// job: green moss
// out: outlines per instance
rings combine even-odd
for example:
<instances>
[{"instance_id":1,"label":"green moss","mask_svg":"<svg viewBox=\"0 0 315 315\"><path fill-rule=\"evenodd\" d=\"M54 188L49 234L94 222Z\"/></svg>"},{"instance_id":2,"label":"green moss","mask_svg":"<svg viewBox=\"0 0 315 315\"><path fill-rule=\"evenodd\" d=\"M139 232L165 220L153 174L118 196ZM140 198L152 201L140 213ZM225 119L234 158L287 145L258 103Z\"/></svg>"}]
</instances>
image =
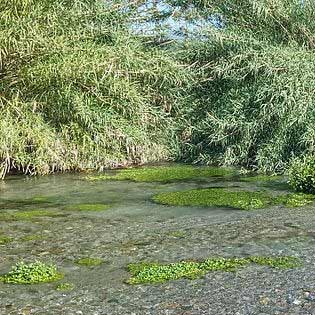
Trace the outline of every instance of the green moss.
<instances>
[{"instance_id":1,"label":"green moss","mask_svg":"<svg viewBox=\"0 0 315 315\"><path fill-rule=\"evenodd\" d=\"M265 265L274 268L293 268L299 266L300 264L299 260L293 257L264 257L254 256L256 257L240 258L210 258L202 262L190 261L185 261L163 265L158 263L137 263L128 265L128 269L132 276L126 283L133 284L157 283L184 278L193 279L201 277L211 271L235 271L239 268L241 268L251 263L255 263L261 265Z\"/></svg>"},{"instance_id":2,"label":"green moss","mask_svg":"<svg viewBox=\"0 0 315 315\"><path fill-rule=\"evenodd\" d=\"M25 264L24 262L20 262L13 266L11 270L8 274L1 276L1 280L5 283L14 284L31 284L56 281L62 278L63 276L62 274L58 273L56 265L50 265L43 263L39 261L33 262L35 263Z\"/></svg>"},{"instance_id":3,"label":"green moss","mask_svg":"<svg viewBox=\"0 0 315 315\"><path fill-rule=\"evenodd\" d=\"M72 204L74 205L69 205L65 207L65 210L70 211L104 211L109 209L110 207L110 205L104 204Z\"/></svg>"},{"instance_id":4,"label":"green moss","mask_svg":"<svg viewBox=\"0 0 315 315\"><path fill-rule=\"evenodd\" d=\"M57 212L52 210L28 210L26 211L22 211L14 213L14 218L21 220L26 220L31 219L35 217L49 217L60 216L60 213Z\"/></svg>"},{"instance_id":5,"label":"green moss","mask_svg":"<svg viewBox=\"0 0 315 315\"><path fill-rule=\"evenodd\" d=\"M9 243L14 239L11 238L6 236L0 235L0 245L3 245Z\"/></svg>"},{"instance_id":6,"label":"green moss","mask_svg":"<svg viewBox=\"0 0 315 315\"><path fill-rule=\"evenodd\" d=\"M72 291L74 288L75 287L74 284L70 283L60 283L56 288L57 291Z\"/></svg>"},{"instance_id":7,"label":"green moss","mask_svg":"<svg viewBox=\"0 0 315 315\"><path fill-rule=\"evenodd\" d=\"M311 203L314 202L315 198L315 195L300 193L296 193L294 194L288 194L280 196L277 198L278 202L283 204L288 207L292 208L297 207L301 207Z\"/></svg>"},{"instance_id":8,"label":"green moss","mask_svg":"<svg viewBox=\"0 0 315 315\"><path fill-rule=\"evenodd\" d=\"M263 208L273 203L273 198L269 194L262 192L236 191L231 191L221 188L209 188L207 189L197 189L185 191L172 192L168 192L155 195L153 199L155 202L168 205L185 206L207 206L230 207L238 209L246 209L244 210Z\"/></svg>"},{"instance_id":9,"label":"green moss","mask_svg":"<svg viewBox=\"0 0 315 315\"><path fill-rule=\"evenodd\" d=\"M103 263L104 261L101 259L97 258L85 257L86 258L82 258L76 261L77 264L87 266L97 266Z\"/></svg>"},{"instance_id":10,"label":"green moss","mask_svg":"<svg viewBox=\"0 0 315 315\"><path fill-rule=\"evenodd\" d=\"M193 179L205 177L221 176L225 176L233 174L232 169L213 167L196 167L189 165L178 165L176 166L171 166L149 167L128 169L124 169L117 172L117 174L112 176L108 175L88 176L87 179L90 180L130 180L138 182L168 182L182 180Z\"/></svg>"}]
</instances>

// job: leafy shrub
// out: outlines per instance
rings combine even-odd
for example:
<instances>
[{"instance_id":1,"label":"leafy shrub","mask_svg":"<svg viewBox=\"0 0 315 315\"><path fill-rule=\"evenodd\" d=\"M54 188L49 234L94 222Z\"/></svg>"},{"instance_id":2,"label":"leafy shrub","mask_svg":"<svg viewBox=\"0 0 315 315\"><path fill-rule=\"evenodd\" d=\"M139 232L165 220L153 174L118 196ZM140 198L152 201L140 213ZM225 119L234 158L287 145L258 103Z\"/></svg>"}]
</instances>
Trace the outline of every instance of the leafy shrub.
<instances>
[{"instance_id":1,"label":"leafy shrub","mask_svg":"<svg viewBox=\"0 0 315 315\"><path fill-rule=\"evenodd\" d=\"M294 161L292 163L289 170L289 184L297 191L313 194L315 194L315 156L308 156L301 159L297 159Z\"/></svg>"}]
</instances>

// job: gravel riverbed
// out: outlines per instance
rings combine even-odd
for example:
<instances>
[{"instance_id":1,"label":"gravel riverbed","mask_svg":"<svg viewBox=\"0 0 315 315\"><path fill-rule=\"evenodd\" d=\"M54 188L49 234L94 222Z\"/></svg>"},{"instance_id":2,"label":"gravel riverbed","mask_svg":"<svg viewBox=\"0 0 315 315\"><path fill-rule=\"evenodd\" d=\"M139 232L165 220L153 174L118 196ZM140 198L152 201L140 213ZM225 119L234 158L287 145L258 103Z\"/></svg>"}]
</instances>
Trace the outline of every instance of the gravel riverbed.
<instances>
[{"instance_id":1,"label":"gravel riverbed","mask_svg":"<svg viewBox=\"0 0 315 315\"><path fill-rule=\"evenodd\" d=\"M113 207L103 212L66 212L61 216L37 217L30 220L0 220L0 234L12 240L0 245L0 274L8 271L10 267L18 261L31 261L38 260L55 263L65 275L64 281L74 285L73 291L56 291L56 283L32 285L12 285L0 283L0 314L22 314L57 315L61 314L104 315L116 314L153 315L199 315L203 314L224 315L256 315L297 314L306 315L315 314L315 206L311 204L300 208L286 208L282 206L252 211L244 211L216 208L170 207L153 204L151 200L152 195L159 192L223 185L229 187L237 186L246 189L258 189L251 183L209 181L161 184L124 182L106 182L88 183L78 175L62 175L37 179L13 178L0 185L0 210L4 212L34 209L34 204L9 206L14 202L45 195L58 203L36 204L36 209L48 208L60 212L64 205L71 203L110 203ZM154 285L129 285L124 282L130 277L126 267L129 263L142 261L167 263L190 259L204 259L210 257L243 257L252 256L286 255L297 257L303 262L301 267L283 270L254 265L250 265L235 272L210 272L200 279L192 280L183 279ZM93 257L103 259L103 264L94 267L80 266L74 262L83 257Z\"/></svg>"}]
</instances>

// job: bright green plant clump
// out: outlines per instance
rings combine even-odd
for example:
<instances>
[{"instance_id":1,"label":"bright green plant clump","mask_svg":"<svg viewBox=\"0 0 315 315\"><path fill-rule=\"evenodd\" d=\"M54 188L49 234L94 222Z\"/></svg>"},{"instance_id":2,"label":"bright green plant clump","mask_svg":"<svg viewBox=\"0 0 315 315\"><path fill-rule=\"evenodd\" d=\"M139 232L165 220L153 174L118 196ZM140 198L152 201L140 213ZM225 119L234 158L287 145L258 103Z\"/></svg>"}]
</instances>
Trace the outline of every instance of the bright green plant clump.
<instances>
[{"instance_id":1,"label":"bright green plant clump","mask_svg":"<svg viewBox=\"0 0 315 315\"><path fill-rule=\"evenodd\" d=\"M186 278L193 279L201 277L211 271L235 271L239 268L241 268L251 263L255 263L261 265L265 265L274 268L293 268L299 266L300 264L299 260L293 257L264 257L254 256L256 257L240 258L210 258L202 262L190 261L184 261L177 263L173 263L165 265L156 263L149 263L129 264L128 269L132 276L127 282L130 284L155 283L161 283L170 280L174 280L182 278Z\"/></svg>"},{"instance_id":2,"label":"bright green plant clump","mask_svg":"<svg viewBox=\"0 0 315 315\"><path fill-rule=\"evenodd\" d=\"M66 282L64 283L60 283L56 288L57 291L72 291L74 288L74 284L70 283L66 283Z\"/></svg>"},{"instance_id":3,"label":"bright green plant clump","mask_svg":"<svg viewBox=\"0 0 315 315\"><path fill-rule=\"evenodd\" d=\"M97 266L103 263L104 261L101 259L97 258L85 257L86 258L82 258L76 261L77 264L87 266Z\"/></svg>"},{"instance_id":4,"label":"bright green plant clump","mask_svg":"<svg viewBox=\"0 0 315 315\"><path fill-rule=\"evenodd\" d=\"M4 283L17 284L32 284L44 282L50 282L55 281L60 279L64 276L58 272L56 266L43 263L37 260L36 262L28 264L21 262L16 264L9 273L2 276L1 279Z\"/></svg>"},{"instance_id":5,"label":"bright green plant clump","mask_svg":"<svg viewBox=\"0 0 315 315\"><path fill-rule=\"evenodd\" d=\"M130 180L138 182L168 182L180 180L194 179L203 177L222 176L233 174L232 169L213 167L196 167L189 165L178 165L176 166L168 166L152 167L136 168L119 170L117 174L112 176L110 175L88 176L87 179L92 180Z\"/></svg>"},{"instance_id":6,"label":"bright green plant clump","mask_svg":"<svg viewBox=\"0 0 315 315\"><path fill-rule=\"evenodd\" d=\"M153 200L158 203L177 206L209 206L228 207L245 210L263 208L273 204L273 198L269 194L262 192L236 191L231 191L221 188L211 188L207 189L197 189L185 191L171 192L161 193L154 196Z\"/></svg>"},{"instance_id":7,"label":"bright green plant clump","mask_svg":"<svg viewBox=\"0 0 315 315\"><path fill-rule=\"evenodd\" d=\"M297 191L306 193L315 194L315 156L308 156L303 159L298 159L292 162L289 171L289 185Z\"/></svg>"},{"instance_id":8,"label":"bright green plant clump","mask_svg":"<svg viewBox=\"0 0 315 315\"><path fill-rule=\"evenodd\" d=\"M66 207L65 210L74 211L102 211L107 210L111 207L109 205L103 204L74 204Z\"/></svg>"}]
</instances>

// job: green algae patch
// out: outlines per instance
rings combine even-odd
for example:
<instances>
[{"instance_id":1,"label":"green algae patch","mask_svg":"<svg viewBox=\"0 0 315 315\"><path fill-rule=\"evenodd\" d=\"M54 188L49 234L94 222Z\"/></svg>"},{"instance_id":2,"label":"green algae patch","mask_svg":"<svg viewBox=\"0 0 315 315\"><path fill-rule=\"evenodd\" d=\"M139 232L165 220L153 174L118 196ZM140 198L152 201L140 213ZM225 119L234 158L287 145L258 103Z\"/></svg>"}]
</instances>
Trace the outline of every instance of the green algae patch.
<instances>
[{"instance_id":1,"label":"green algae patch","mask_svg":"<svg viewBox=\"0 0 315 315\"><path fill-rule=\"evenodd\" d=\"M0 215L0 222L11 222L16 220L16 219L12 214L5 212L1 212Z\"/></svg>"},{"instance_id":2,"label":"green algae patch","mask_svg":"<svg viewBox=\"0 0 315 315\"><path fill-rule=\"evenodd\" d=\"M13 239L9 237L2 235L0 235L0 245L4 245L9 243L13 241Z\"/></svg>"},{"instance_id":3,"label":"green algae patch","mask_svg":"<svg viewBox=\"0 0 315 315\"><path fill-rule=\"evenodd\" d=\"M72 291L74 288L75 287L74 284L70 283L66 283L66 282L64 283L60 283L57 287L56 285L56 290L59 291L65 292L70 291Z\"/></svg>"},{"instance_id":4,"label":"green algae patch","mask_svg":"<svg viewBox=\"0 0 315 315\"><path fill-rule=\"evenodd\" d=\"M104 261L101 259L97 258L85 257L86 258L82 258L76 261L76 264L86 266L97 266L103 263Z\"/></svg>"},{"instance_id":5,"label":"green algae patch","mask_svg":"<svg viewBox=\"0 0 315 315\"><path fill-rule=\"evenodd\" d=\"M28 220L39 217L51 217L60 216L61 214L55 211L51 210L24 210L26 211L22 211L14 213L13 217L16 219L21 220Z\"/></svg>"},{"instance_id":6,"label":"green algae patch","mask_svg":"<svg viewBox=\"0 0 315 315\"><path fill-rule=\"evenodd\" d=\"M131 278L127 279L127 283L132 284L162 283L167 281L181 279L181 278L194 279L199 278L212 271L224 271L228 272L235 271L240 268L242 268L252 263L280 269L300 267L300 262L297 258L285 256L279 257L267 257L253 256L255 257L239 258L210 258L200 262L194 261L184 261L176 263L167 264L151 263L146 263L142 262L128 265L128 270L131 274Z\"/></svg>"},{"instance_id":7,"label":"green algae patch","mask_svg":"<svg viewBox=\"0 0 315 315\"><path fill-rule=\"evenodd\" d=\"M231 175L235 172L231 169L216 167L197 167L189 165L179 165L177 166L169 166L149 167L137 168L125 169L118 171L116 175L108 175L88 176L85 178L91 181L98 180L129 180L139 182L168 182L201 178L210 177L219 177L224 176Z\"/></svg>"},{"instance_id":8,"label":"green algae patch","mask_svg":"<svg viewBox=\"0 0 315 315\"><path fill-rule=\"evenodd\" d=\"M160 193L153 197L153 201L160 204L178 206L207 206L228 207L246 210L264 208L274 203L273 197L264 192L235 191L230 191L223 188L210 188L206 189L197 189L184 191Z\"/></svg>"},{"instance_id":9,"label":"green algae patch","mask_svg":"<svg viewBox=\"0 0 315 315\"><path fill-rule=\"evenodd\" d=\"M180 230L175 230L177 231L172 231L166 234L169 236L176 238L185 238L186 234L185 232Z\"/></svg>"},{"instance_id":10,"label":"green algae patch","mask_svg":"<svg viewBox=\"0 0 315 315\"><path fill-rule=\"evenodd\" d=\"M103 211L107 210L112 206L105 204L72 204L74 205L69 205L64 208L67 211Z\"/></svg>"},{"instance_id":11,"label":"green algae patch","mask_svg":"<svg viewBox=\"0 0 315 315\"><path fill-rule=\"evenodd\" d=\"M23 262L20 262L13 266L10 272L2 276L1 276L0 280L5 283L12 284L32 284L50 282L56 281L62 279L63 275L57 271L57 266L50 264L46 264L37 260L36 262L27 264Z\"/></svg>"},{"instance_id":12,"label":"green algae patch","mask_svg":"<svg viewBox=\"0 0 315 315\"><path fill-rule=\"evenodd\" d=\"M301 207L311 203L315 201L315 195L309 194L299 193L296 193L292 194L288 194L280 196L277 198L278 202L284 204L285 206L290 208Z\"/></svg>"}]
</instances>

